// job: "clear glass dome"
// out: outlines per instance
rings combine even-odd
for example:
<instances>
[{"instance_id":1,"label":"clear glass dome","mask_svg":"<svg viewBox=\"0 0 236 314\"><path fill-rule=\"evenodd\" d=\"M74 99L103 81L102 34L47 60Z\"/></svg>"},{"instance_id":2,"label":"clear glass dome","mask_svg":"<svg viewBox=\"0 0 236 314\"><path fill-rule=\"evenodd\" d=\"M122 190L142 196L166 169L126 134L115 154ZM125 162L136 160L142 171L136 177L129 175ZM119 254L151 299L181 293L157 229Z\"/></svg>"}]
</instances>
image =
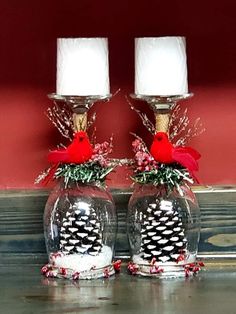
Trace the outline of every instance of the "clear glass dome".
<instances>
[{"instance_id":1,"label":"clear glass dome","mask_svg":"<svg viewBox=\"0 0 236 314\"><path fill-rule=\"evenodd\" d=\"M107 276L114 273L112 262L115 240L117 223L115 207L111 194L103 187L90 184L81 184L74 182L69 182L65 187L65 183L59 183L51 193L46 204L44 216L44 227L46 247L49 257L49 262L55 274L59 276L64 274L64 277L68 277L79 276L80 279L86 279L103 277L105 271Z\"/></svg>"},{"instance_id":2,"label":"clear glass dome","mask_svg":"<svg viewBox=\"0 0 236 314\"><path fill-rule=\"evenodd\" d=\"M181 186L181 194L175 189L171 192L168 191L165 185L155 186L151 185L136 185L135 189L129 202L128 216L127 219L128 235L132 259L132 261L135 265L138 274L146 276L177 277L185 275L185 271L187 266L195 263L197 253L200 230L200 211L195 197L191 190L185 186Z\"/></svg>"}]
</instances>

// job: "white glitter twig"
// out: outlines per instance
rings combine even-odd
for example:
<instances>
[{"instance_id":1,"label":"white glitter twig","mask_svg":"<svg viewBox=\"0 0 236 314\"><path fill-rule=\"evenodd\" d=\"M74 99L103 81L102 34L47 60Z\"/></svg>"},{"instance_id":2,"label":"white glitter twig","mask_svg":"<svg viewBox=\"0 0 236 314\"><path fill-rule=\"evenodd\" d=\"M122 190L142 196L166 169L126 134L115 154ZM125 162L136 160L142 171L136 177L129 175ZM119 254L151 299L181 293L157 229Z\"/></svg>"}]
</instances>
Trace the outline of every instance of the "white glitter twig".
<instances>
[{"instance_id":1,"label":"white glitter twig","mask_svg":"<svg viewBox=\"0 0 236 314\"><path fill-rule=\"evenodd\" d=\"M46 114L49 119L61 134L64 137L68 139L72 140L73 136L73 128L72 113L70 109L64 104L60 106L55 102L54 101L54 105L52 108L48 108Z\"/></svg>"},{"instance_id":2,"label":"white glitter twig","mask_svg":"<svg viewBox=\"0 0 236 314\"><path fill-rule=\"evenodd\" d=\"M150 121L146 114L142 112L133 106L133 105L130 101L126 95L126 99L128 103L129 104L131 109L137 113L141 119L143 124L147 129L150 133L154 135L156 132L154 124Z\"/></svg>"}]
</instances>

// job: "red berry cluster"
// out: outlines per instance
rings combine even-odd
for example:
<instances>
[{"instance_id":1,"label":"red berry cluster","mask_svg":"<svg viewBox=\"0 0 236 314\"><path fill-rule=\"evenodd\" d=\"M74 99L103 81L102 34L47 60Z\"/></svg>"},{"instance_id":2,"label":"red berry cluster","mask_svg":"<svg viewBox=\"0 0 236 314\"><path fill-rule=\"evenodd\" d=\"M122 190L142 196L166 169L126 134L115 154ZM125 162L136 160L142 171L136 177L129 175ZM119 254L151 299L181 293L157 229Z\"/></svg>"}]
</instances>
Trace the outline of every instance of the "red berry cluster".
<instances>
[{"instance_id":1,"label":"red berry cluster","mask_svg":"<svg viewBox=\"0 0 236 314\"><path fill-rule=\"evenodd\" d=\"M132 146L135 153L134 159L135 159L137 165L136 167L136 171L141 172L146 171L150 171L158 168L158 164L150 154L147 149L145 145L141 140L137 139L134 142L133 140Z\"/></svg>"},{"instance_id":2,"label":"red berry cluster","mask_svg":"<svg viewBox=\"0 0 236 314\"><path fill-rule=\"evenodd\" d=\"M93 148L93 154L91 159L94 161L100 162L98 163L103 167L107 167L108 165L107 155L111 153L112 151L112 143L104 142L102 143L97 143Z\"/></svg>"}]
</instances>

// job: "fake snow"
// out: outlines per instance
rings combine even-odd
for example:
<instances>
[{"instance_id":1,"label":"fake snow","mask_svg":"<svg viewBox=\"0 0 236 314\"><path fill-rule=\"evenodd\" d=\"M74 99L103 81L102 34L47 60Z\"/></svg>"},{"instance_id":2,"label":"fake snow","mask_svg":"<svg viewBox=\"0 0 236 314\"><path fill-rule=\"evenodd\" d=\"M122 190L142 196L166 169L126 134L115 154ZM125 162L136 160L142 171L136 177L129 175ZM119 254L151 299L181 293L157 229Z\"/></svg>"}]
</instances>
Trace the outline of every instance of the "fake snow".
<instances>
[{"instance_id":1,"label":"fake snow","mask_svg":"<svg viewBox=\"0 0 236 314\"><path fill-rule=\"evenodd\" d=\"M103 246L100 253L98 255L94 256L87 254L73 254L61 256L59 256L55 259L54 266L56 267L70 269L76 272L80 272L87 271L94 267L97 269L106 267L110 265L112 261L112 252L111 248L107 246Z\"/></svg>"}]
</instances>

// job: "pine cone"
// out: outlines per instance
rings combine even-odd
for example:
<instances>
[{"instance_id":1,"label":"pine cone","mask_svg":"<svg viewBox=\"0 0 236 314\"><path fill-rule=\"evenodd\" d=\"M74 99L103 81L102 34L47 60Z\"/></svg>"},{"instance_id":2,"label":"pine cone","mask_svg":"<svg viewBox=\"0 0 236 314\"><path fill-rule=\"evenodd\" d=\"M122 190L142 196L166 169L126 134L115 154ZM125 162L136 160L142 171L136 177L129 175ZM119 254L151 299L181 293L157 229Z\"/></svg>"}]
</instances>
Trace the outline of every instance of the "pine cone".
<instances>
[{"instance_id":1,"label":"pine cone","mask_svg":"<svg viewBox=\"0 0 236 314\"><path fill-rule=\"evenodd\" d=\"M66 213L66 217L64 217L62 222L62 226L60 230L60 249L65 255L70 254L74 254L79 253L84 254L97 255L101 251L102 245L102 239L100 223L97 218L96 213L94 209L90 208L89 213L86 211L78 209L72 212L68 211Z\"/></svg>"},{"instance_id":2,"label":"pine cone","mask_svg":"<svg viewBox=\"0 0 236 314\"><path fill-rule=\"evenodd\" d=\"M166 262L176 261L176 260L180 253L186 249L186 243L187 241L185 237L184 232L183 224L179 215L178 204L176 201L171 201L161 200L159 204L155 203L149 204L146 212L143 216L143 220L144 222L141 229L141 250L143 253L143 258L150 261L152 258L156 258L157 261Z\"/></svg>"}]
</instances>

